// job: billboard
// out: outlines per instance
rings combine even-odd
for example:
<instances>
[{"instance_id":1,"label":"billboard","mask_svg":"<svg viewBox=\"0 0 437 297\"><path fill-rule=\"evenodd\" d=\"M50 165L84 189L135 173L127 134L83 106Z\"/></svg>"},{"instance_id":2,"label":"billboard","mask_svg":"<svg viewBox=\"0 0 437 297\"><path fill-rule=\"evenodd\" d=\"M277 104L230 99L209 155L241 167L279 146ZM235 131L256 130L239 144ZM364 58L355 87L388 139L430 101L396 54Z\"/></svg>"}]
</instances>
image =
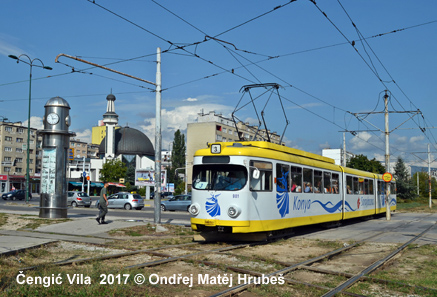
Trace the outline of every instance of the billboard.
<instances>
[{"instance_id":1,"label":"billboard","mask_svg":"<svg viewBox=\"0 0 437 297\"><path fill-rule=\"evenodd\" d=\"M153 170L147 170L137 169L135 175L135 186L154 186L155 184L155 171ZM167 179L166 174L166 170L162 170L164 171L161 171L161 185L162 187L166 187L167 183L166 184Z\"/></svg>"}]
</instances>

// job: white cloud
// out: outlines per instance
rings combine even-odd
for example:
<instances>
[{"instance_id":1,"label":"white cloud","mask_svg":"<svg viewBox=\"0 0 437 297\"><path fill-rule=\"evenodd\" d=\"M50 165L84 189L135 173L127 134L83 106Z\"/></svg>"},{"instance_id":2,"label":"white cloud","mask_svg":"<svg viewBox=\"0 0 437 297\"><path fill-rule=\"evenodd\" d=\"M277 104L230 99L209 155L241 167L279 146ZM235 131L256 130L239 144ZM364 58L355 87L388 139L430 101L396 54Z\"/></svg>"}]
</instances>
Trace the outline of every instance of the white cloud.
<instances>
[{"instance_id":1,"label":"white cloud","mask_svg":"<svg viewBox=\"0 0 437 297\"><path fill-rule=\"evenodd\" d=\"M13 54L17 56L26 52L22 49L12 44L14 43L18 43L18 41L16 38L0 33L0 54L8 55Z\"/></svg>"},{"instance_id":2,"label":"white cloud","mask_svg":"<svg viewBox=\"0 0 437 297\"><path fill-rule=\"evenodd\" d=\"M86 129L82 131L75 131L76 135L74 138L77 140L83 141L84 142L91 143L91 135L92 133L90 129Z\"/></svg>"},{"instance_id":3,"label":"white cloud","mask_svg":"<svg viewBox=\"0 0 437 297\"><path fill-rule=\"evenodd\" d=\"M424 135L420 135L418 136L414 136L410 138L409 142L414 144L418 142L423 142L425 138L425 136Z\"/></svg>"},{"instance_id":4,"label":"white cloud","mask_svg":"<svg viewBox=\"0 0 437 297\"><path fill-rule=\"evenodd\" d=\"M179 129L184 134L186 140L186 134L187 124L193 122L197 119L198 113L202 110L214 110L218 113L229 114L233 109L233 107L216 104L204 104L200 105L194 105L177 107L171 110L162 109L161 114L161 123L162 145L162 149L168 149L169 144L174 140L174 133ZM140 129L148 136L152 143L155 143L155 118L149 118L144 120L144 124L140 125Z\"/></svg>"},{"instance_id":5,"label":"white cloud","mask_svg":"<svg viewBox=\"0 0 437 297\"><path fill-rule=\"evenodd\" d=\"M44 127L43 122L41 117L32 116L30 119L30 124L31 128L37 129L40 130L44 129ZM22 125L25 127L27 127L28 123L27 119L26 121L24 121Z\"/></svg>"},{"instance_id":6,"label":"white cloud","mask_svg":"<svg viewBox=\"0 0 437 297\"><path fill-rule=\"evenodd\" d=\"M188 99L185 99L182 101L195 102L199 100L196 98L186 98Z\"/></svg>"}]
</instances>

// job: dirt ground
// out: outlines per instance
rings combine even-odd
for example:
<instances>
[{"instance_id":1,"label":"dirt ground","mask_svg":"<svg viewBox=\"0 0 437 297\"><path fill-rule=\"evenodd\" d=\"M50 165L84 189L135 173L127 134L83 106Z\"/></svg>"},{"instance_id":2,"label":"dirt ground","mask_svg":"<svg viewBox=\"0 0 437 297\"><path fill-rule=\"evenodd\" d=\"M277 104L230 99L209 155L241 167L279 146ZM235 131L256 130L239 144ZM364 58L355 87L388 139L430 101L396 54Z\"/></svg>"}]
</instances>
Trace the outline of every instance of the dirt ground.
<instances>
[{"instance_id":1,"label":"dirt ground","mask_svg":"<svg viewBox=\"0 0 437 297\"><path fill-rule=\"evenodd\" d=\"M229 288L229 284L217 281L217 277L233 277L232 285L237 285L239 278L245 275L229 268L231 267L258 272L266 275L283 268L329 252L348 244L343 242L315 240L291 237L291 238L264 245L253 246L221 253L205 253L192 257L190 261L178 261L152 267L141 268L141 273L167 279L173 276L184 276L192 279L193 285L181 284L147 286L148 296L193 296L204 297ZM10 267L11 269L70 259L79 259L126 252L132 250L132 242L141 249L153 246L173 244L167 238L184 242L190 242L189 238L190 230L179 227L169 228L164 239L158 239L164 235L161 234L151 241L154 231L144 226L115 231L111 233L116 239L113 245L105 246L98 246L84 243L60 242L43 247L38 251L29 252L19 256L7 257L0 262L0 268ZM431 275L437 261L437 246L421 248L413 247L406 250L378 274L396 281L409 282L437 289L437 278L425 284L411 277L430 265ZM337 272L358 273L371 264L379 260L397 248L399 244L379 243L370 242L361 245L330 260L325 260L313 265L314 267ZM286 285L259 286L248 290L239 295L244 297L267 296L322 296L320 289L315 291ZM332 287L345 280L334 276L298 268L285 276L299 282L309 282L316 285ZM135 264L159 260L163 258L142 253L105 262L104 271L116 271ZM7 230L28 229L29 224L35 224L35 219L17 215L8 215L2 219L0 229ZM382 288L378 285L372 284L359 289L356 293L367 292L368 296L423 296L403 292L396 289L393 295L393 289ZM171 248L160 252L176 256L186 255L202 251L215 249L226 244L200 244L183 249ZM94 264L83 264L79 266L65 267L66 271L81 273L92 270ZM209 276L207 285L198 279L198 275ZM216 264L212 266L203 264L199 261L208 261ZM50 222L40 221L41 225Z\"/></svg>"}]
</instances>

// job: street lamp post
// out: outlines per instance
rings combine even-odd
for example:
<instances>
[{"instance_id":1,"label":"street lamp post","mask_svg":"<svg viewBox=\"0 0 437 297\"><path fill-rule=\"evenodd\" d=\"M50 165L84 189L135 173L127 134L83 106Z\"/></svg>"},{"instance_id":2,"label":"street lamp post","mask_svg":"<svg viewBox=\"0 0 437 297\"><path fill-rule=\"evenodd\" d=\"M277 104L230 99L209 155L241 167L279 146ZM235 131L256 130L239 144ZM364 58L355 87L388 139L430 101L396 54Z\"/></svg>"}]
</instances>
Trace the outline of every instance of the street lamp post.
<instances>
[{"instance_id":1,"label":"street lamp post","mask_svg":"<svg viewBox=\"0 0 437 297\"><path fill-rule=\"evenodd\" d=\"M22 54L19 56L11 55L7 56L18 61L17 62L17 63L22 62L30 66L29 85L28 115L27 140L27 155L26 182L26 203L28 203L29 199L29 182L30 178L29 174L30 154L30 128L31 106L31 90L32 72L32 68L33 66L38 67L49 70L52 70L52 68L48 66L45 66L43 62L39 59L37 58L31 59L28 55L24 54ZM29 60L29 62L19 59L24 56ZM42 64L40 65L35 65L34 62L38 61Z\"/></svg>"}]
</instances>

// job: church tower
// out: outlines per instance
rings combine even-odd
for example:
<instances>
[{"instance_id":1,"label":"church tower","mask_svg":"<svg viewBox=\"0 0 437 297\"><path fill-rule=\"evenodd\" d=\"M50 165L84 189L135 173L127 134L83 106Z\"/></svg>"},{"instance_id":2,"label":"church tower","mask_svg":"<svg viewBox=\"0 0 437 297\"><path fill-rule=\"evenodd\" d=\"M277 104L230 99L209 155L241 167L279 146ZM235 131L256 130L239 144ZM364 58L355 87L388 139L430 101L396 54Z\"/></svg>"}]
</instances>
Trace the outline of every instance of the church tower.
<instances>
[{"instance_id":1,"label":"church tower","mask_svg":"<svg viewBox=\"0 0 437 297\"><path fill-rule=\"evenodd\" d=\"M103 117L103 122L106 127L105 150L105 158L111 159L115 158L115 127L118 123L118 116L115 112L115 107L114 102L116 98L113 94L109 94L106 99L107 99L107 110Z\"/></svg>"}]
</instances>

